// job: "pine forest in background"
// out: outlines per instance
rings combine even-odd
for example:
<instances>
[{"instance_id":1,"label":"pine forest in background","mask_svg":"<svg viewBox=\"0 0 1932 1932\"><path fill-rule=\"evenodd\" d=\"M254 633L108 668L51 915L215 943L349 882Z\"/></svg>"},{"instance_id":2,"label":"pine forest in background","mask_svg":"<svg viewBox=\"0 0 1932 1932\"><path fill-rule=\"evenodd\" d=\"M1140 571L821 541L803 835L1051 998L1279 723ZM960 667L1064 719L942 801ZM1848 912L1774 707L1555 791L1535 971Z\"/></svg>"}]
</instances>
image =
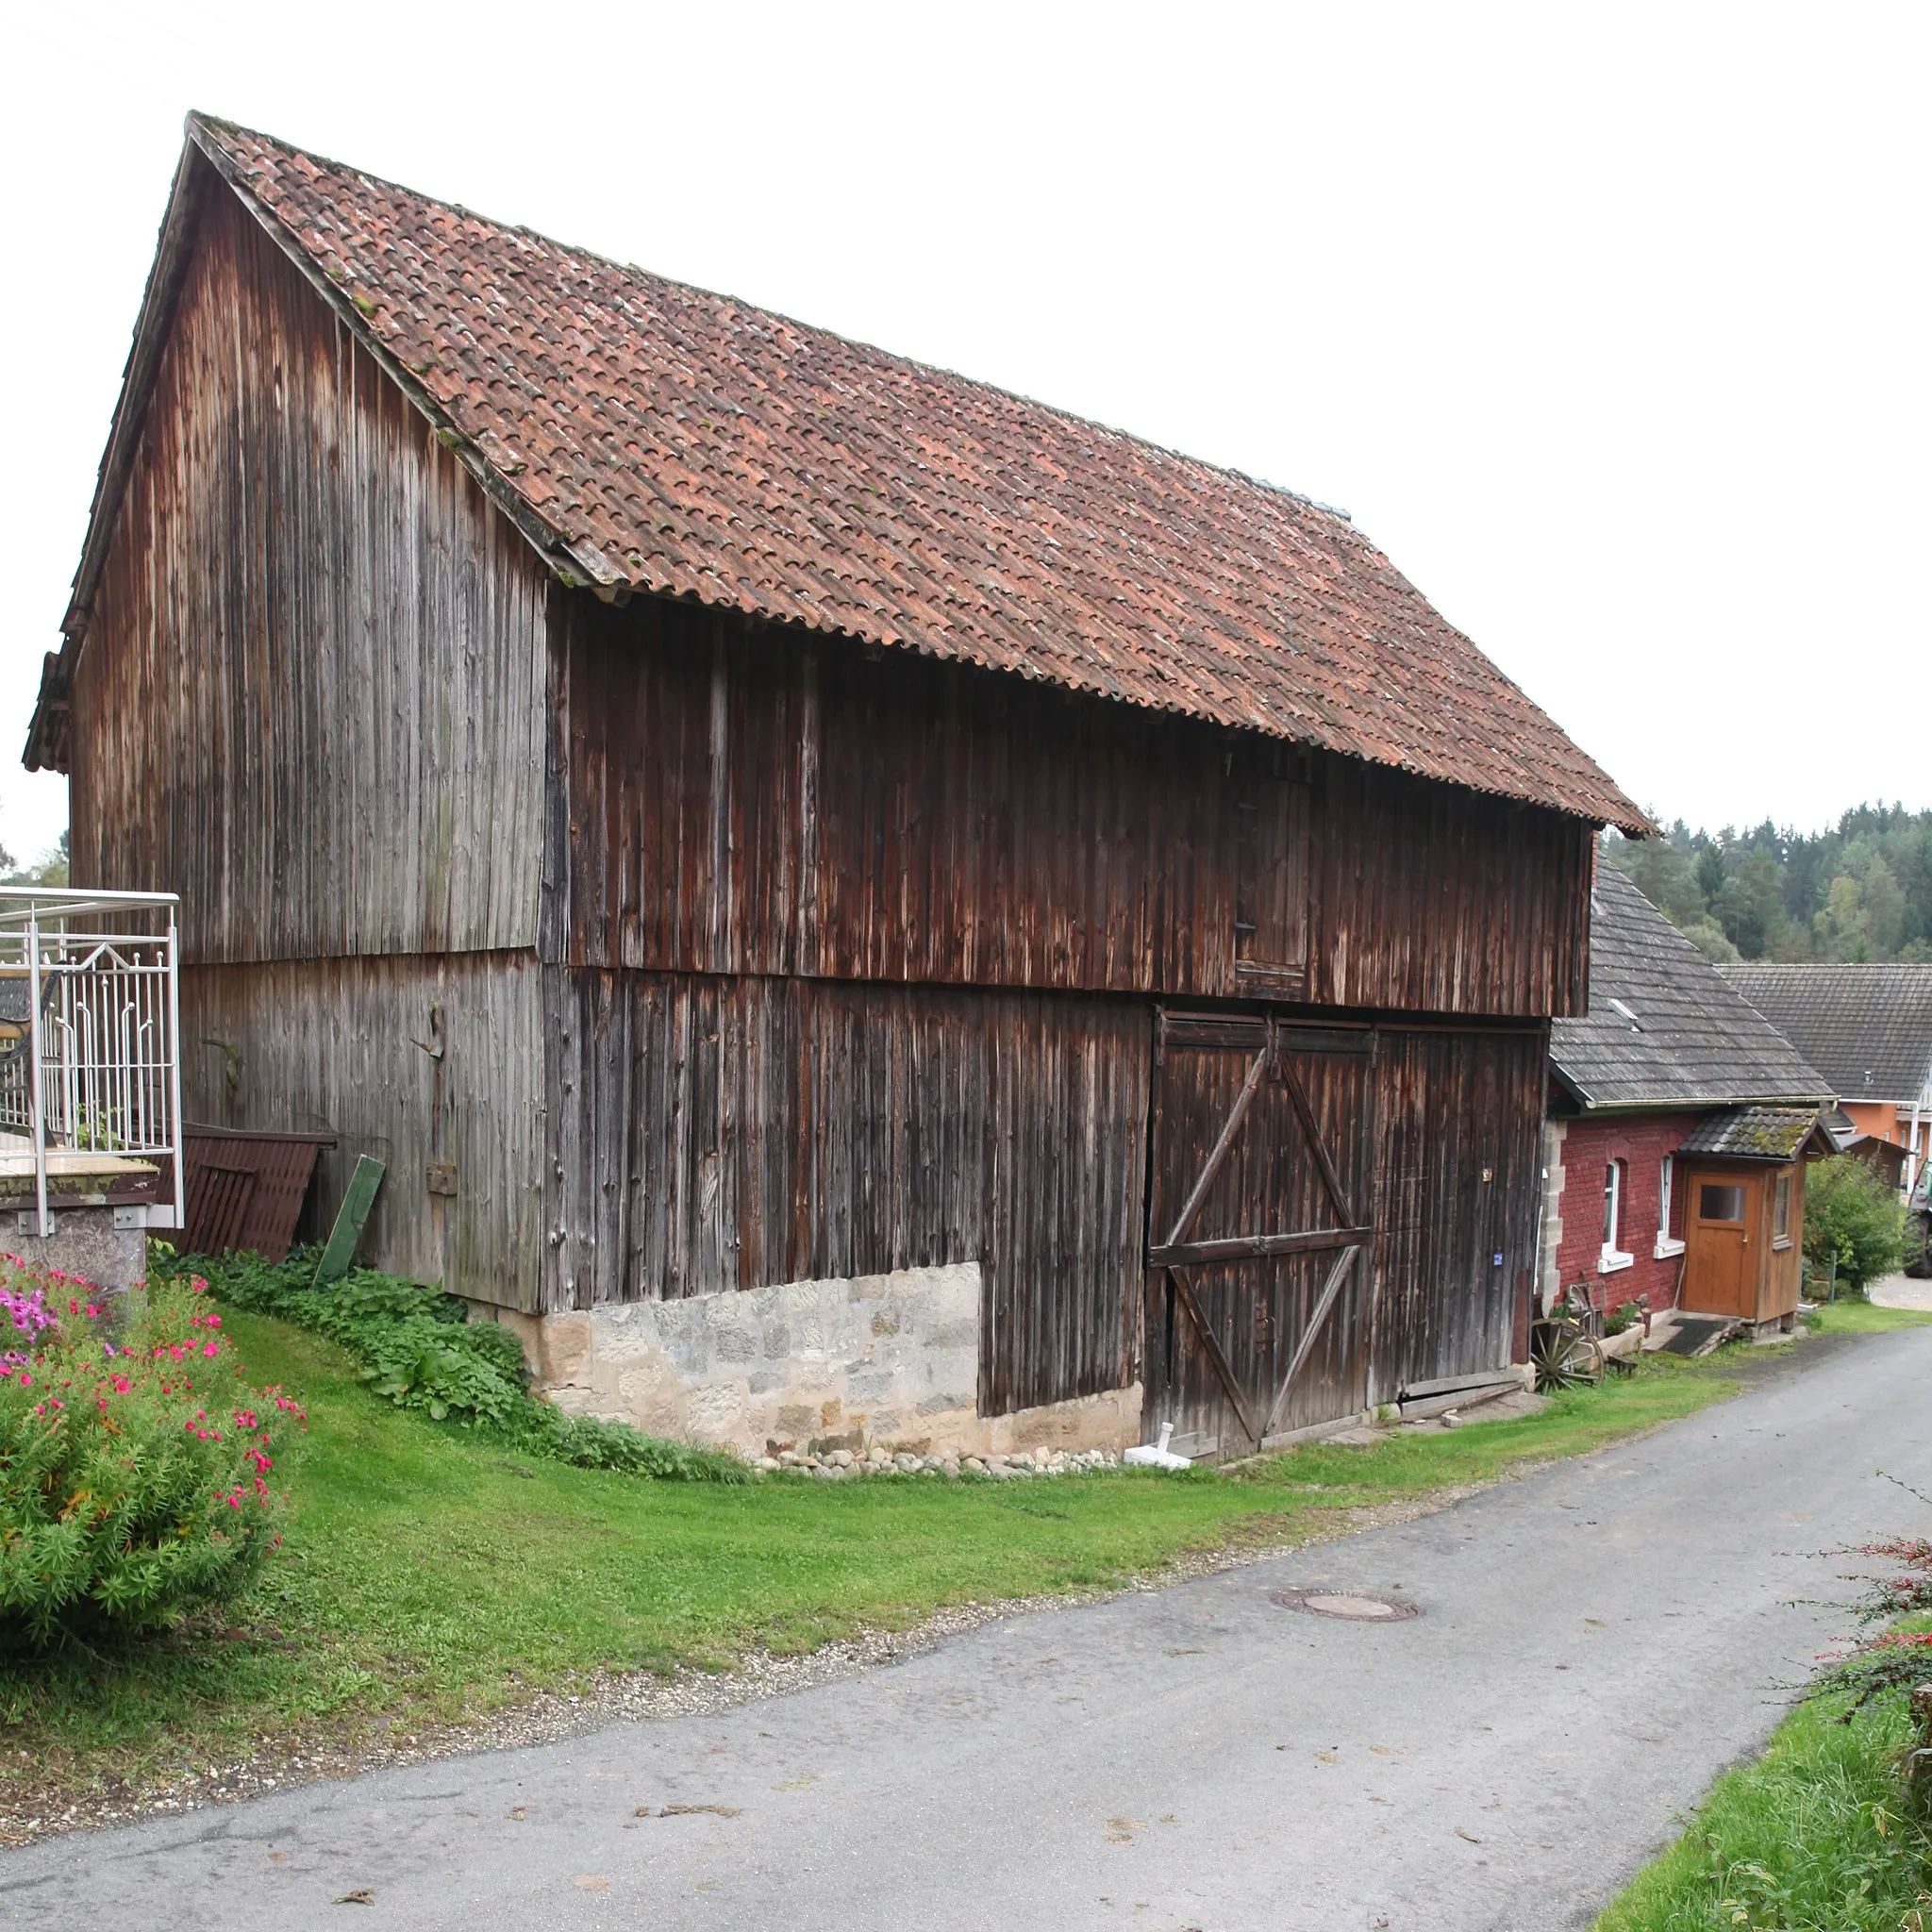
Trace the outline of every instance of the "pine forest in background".
<instances>
[{"instance_id":1,"label":"pine forest in background","mask_svg":"<svg viewBox=\"0 0 1932 1932\"><path fill-rule=\"evenodd\" d=\"M1635 881L1645 895L1709 956L1718 960L1917 962L1932 960L1932 810L1910 812L1900 807L1864 805L1847 811L1834 828L1804 836L1765 823L1749 831L1692 832L1681 819L1665 827L1661 838L1636 841L1607 832L1603 853Z\"/></svg>"}]
</instances>

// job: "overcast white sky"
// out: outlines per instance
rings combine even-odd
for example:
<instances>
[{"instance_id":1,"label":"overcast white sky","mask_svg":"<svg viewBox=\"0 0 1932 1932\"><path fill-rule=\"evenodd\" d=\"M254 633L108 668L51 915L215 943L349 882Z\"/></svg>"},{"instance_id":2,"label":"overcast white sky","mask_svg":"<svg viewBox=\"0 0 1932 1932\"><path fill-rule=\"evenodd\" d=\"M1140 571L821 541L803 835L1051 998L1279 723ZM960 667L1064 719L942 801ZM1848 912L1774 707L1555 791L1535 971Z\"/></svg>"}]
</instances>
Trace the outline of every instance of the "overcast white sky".
<instances>
[{"instance_id":1,"label":"overcast white sky","mask_svg":"<svg viewBox=\"0 0 1932 1932\"><path fill-rule=\"evenodd\" d=\"M1917 6L1548 6L782 7L197 6L73 7L13 18L5 79L7 458L0 484L0 842L30 855L65 824L65 783L17 764L42 651L53 646L187 108L201 107L484 211L1008 387L1345 507L1409 577L1643 802L1698 822L1822 824L1868 796L1932 806L1925 551L1932 517L1926 99L1932 8Z\"/></svg>"}]
</instances>

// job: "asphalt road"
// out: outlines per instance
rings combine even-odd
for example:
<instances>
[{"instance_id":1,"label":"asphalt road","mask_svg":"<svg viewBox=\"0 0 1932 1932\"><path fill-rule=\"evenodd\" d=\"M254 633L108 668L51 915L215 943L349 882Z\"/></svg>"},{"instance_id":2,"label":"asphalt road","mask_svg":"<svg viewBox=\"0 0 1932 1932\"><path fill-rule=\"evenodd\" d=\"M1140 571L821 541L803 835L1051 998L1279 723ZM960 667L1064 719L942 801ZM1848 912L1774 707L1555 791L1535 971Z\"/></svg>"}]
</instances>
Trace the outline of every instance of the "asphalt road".
<instances>
[{"instance_id":1,"label":"asphalt road","mask_svg":"<svg viewBox=\"0 0 1932 1932\"><path fill-rule=\"evenodd\" d=\"M1916 1506L1877 1471L1932 1486L1932 1329L1825 1345L1728 1404L1646 1439L1491 1491L1429 1518L1159 1591L1000 1622L900 1665L715 1717L620 1725L568 1743L420 1766L161 1822L49 1841L0 1858L0 1924L41 1927L517 1928L1088 1928L1481 1932L1584 1925L1724 1766L1757 1749L1839 1614L1790 1601L1828 1592L1834 1566L1810 1555L1839 1540L1912 1526ZM1280 1608L1271 1593L1315 1584L1395 1591L1422 1607L1416 1620L1365 1625Z\"/></svg>"}]
</instances>

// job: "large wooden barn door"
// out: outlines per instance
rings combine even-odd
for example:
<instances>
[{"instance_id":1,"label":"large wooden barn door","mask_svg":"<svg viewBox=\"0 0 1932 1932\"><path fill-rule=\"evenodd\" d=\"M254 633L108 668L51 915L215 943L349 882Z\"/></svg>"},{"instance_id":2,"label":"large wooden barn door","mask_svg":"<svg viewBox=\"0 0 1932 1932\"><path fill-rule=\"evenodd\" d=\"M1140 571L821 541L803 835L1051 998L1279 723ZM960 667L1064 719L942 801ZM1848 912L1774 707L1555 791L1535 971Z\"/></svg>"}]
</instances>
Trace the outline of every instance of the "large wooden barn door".
<instances>
[{"instance_id":1,"label":"large wooden barn door","mask_svg":"<svg viewBox=\"0 0 1932 1932\"><path fill-rule=\"evenodd\" d=\"M1367 1386L1364 1305L1374 1243L1372 1159L1375 1037L1371 1029L1299 1025L1261 1016L1159 1012L1153 1122L1143 1420L1149 1438L1170 1420L1179 1453L1224 1459L1252 1453L1270 1440L1364 1407Z\"/></svg>"}]
</instances>

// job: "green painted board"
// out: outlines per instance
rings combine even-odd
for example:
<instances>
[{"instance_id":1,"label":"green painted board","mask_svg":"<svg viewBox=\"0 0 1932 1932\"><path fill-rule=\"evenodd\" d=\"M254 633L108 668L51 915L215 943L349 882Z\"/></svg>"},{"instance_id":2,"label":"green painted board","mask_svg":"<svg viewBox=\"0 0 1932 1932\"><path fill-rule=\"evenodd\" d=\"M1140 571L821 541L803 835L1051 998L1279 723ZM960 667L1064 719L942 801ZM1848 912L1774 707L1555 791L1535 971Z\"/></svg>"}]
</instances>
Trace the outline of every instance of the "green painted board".
<instances>
[{"instance_id":1,"label":"green painted board","mask_svg":"<svg viewBox=\"0 0 1932 1932\"><path fill-rule=\"evenodd\" d=\"M384 1161L363 1155L358 1159L324 1253L317 1267L312 1286L321 1287L341 1278L348 1270L386 1171Z\"/></svg>"}]
</instances>

